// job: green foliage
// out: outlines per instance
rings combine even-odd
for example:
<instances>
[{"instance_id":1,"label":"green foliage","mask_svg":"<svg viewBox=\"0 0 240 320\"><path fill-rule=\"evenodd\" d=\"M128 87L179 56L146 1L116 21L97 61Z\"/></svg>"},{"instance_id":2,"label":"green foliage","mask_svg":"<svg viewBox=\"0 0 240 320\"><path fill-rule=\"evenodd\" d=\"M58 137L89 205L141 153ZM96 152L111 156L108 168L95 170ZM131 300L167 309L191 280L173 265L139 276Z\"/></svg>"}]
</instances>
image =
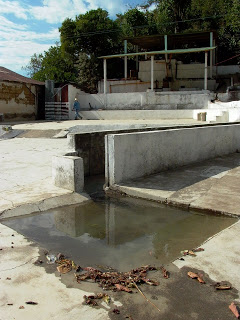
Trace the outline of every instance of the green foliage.
<instances>
[{"instance_id":1,"label":"green foliage","mask_svg":"<svg viewBox=\"0 0 240 320\"><path fill-rule=\"evenodd\" d=\"M24 67L21 68L26 71L28 76L31 78L38 72L41 70L42 63L43 57L43 55L41 54L37 55L36 52L31 58L29 64Z\"/></svg>"},{"instance_id":2,"label":"green foliage","mask_svg":"<svg viewBox=\"0 0 240 320\"><path fill-rule=\"evenodd\" d=\"M62 47L64 54L69 54L75 62L77 61L79 53L83 52L90 55L100 56L117 52L119 45L118 41L119 39L119 31L117 23L108 17L108 12L101 9L92 10L84 14L78 15L75 20L67 19L63 22L61 27L59 30L61 34L61 39Z\"/></svg>"},{"instance_id":3,"label":"green foliage","mask_svg":"<svg viewBox=\"0 0 240 320\"><path fill-rule=\"evenodd\" d=\"M74 71L74 67L71 60L67 60L66 58L62 56L61 48L57 43L56 46L50 47L48 51L45 51L44 54L38 55L34 54L31 58L30 63L23 69L28 70L28 74L35 80L44 81L48 79L54 80L56 82L66 82L75 80L76 74Z\"/></svg>"},{"instance_id":4,"label":"green foliage","mask_svg":"<svg viewBox=\"0 0 240 320\"><path fill-rule=\"evenodd\" d=\"M79 53L79 58L77 62L77 69L78 73L77 82L81 89L82 90L89 93L97 93L97 85L98 81L102 78L99 76L98 67L98 62L96 58L97 57L92 56L92 57L83 52Z\"/></svg>"}]
</instances>

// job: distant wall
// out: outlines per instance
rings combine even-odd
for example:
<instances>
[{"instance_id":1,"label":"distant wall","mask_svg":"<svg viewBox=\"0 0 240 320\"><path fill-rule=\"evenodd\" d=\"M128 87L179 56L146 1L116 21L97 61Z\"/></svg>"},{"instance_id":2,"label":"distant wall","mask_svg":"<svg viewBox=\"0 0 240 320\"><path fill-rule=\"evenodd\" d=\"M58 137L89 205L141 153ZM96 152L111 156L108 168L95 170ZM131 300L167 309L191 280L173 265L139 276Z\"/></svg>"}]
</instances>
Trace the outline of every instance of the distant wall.
<instances>
[{"instance_id":1,"label":"distant wall","mask_svg":"<svg viewBox=\"0 0 240 320\"><path fill-rule=\"evenodd\" d=\"M173 129L161 131L121 134L110 134L105 137L106 170L106 174L109 185L117 184L124 181L156 173L188 164L236 152L236 150L240 150L240 124L224 125L204 127L177 129Z\"/></svg>"},{"instance_id":2,"label":"distant wall","mask_svg":"<svg viewBox=\"0 0 240 320\"><path fill-rule=\"evenodd\" d=\"M116 93L135 92L144 92L151 87L151 85L150 81L146 82L142 82L139 80L107 80L107 93ZM102 79L98 84L98 93L103 93L104 91L104 82Z\"/></svg>"},{"instance_id":3,"label":"distant wall","mask_svg":"<svg viewBox=\"0 0 240 320\"><path fill-rule=\"evenodd\" d=\"M97 94L86 94L78 91L77 95L82 109L89 110L89 102L93 109L116 110L123 109L123 110L146 109L154 109L158 110L165 109L196 109L207 108L209 101L213 98L212 94L208 91L180 91L158 92L141 92L127 93ZM73 94L72 97L76 97Z\"/></svg>"},{"instance_id":4,"label":"distant wall","mask_svg":"<svg viewBox=\"0 0 240 320\"><path fill-rule=\"evenodd\" d=\"M133 120L142 120L171 119L193 119L193 110L107 110L109 111L103 110L94 110L92 111L82 111L81 114L84 119L93 120L128 120L126 119Z\"/></svg>"},{"instance_id":5,"label":"distant wall","mask_svg":"<svg viewBox=\"0 0 240 320\"><path fill-rule=\"evenodd\" d=\"M4 81L0 83L0 113L4 113L4 118L5 120L9 119L20 120L24 119L33 120L35 119L37 112L35 97L36 93L36 86L28 84L25 85L21 83Z\"/></svg>"}]
</instances>

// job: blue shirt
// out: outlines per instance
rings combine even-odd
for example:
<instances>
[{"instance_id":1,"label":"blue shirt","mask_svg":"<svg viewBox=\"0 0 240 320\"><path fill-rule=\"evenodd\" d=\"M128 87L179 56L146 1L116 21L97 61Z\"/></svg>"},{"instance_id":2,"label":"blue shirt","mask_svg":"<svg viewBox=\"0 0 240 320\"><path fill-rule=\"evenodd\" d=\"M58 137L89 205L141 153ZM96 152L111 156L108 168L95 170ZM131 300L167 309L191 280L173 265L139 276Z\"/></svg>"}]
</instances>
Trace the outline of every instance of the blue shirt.
<instances>
[{"instance_id":1,"label":"blue shirt","mask_svg":"<svg viewBox=\"0 0 240 320\"><path fill-rule=\"evenodd\" d=\"M79 111L80 109L80 105L78 101L75 101L73 107L76 111Z\"/></svg>"}]
</instances>

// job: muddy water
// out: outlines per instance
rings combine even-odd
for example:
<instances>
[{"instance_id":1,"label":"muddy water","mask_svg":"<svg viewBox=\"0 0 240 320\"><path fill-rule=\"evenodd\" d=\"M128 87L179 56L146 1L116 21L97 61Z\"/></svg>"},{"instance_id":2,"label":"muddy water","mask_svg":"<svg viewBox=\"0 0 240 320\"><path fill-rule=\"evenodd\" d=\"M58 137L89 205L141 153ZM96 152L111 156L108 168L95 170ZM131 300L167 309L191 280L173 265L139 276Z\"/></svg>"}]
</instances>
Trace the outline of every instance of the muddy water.
<instances>
[{"instance_id":1,"label":"muddy water","mask_svg":"<svg viewBox=\"0 0 240 320\"><path fill-rule=\"evenodd\" d=\"M179 256L181 250L194 248L198 246L209 237L234 223L237 220L229 217L199 214L168 207L147 201L123 197L119 198L107 198L103 197L78 205L60 208L39 214L6 220L3 223L34 241L54 254L61 252L69 257L82 266L110 266L119 270L127 270L144 264L159 265L169 263Z\"/></svg>"}]
</instances>

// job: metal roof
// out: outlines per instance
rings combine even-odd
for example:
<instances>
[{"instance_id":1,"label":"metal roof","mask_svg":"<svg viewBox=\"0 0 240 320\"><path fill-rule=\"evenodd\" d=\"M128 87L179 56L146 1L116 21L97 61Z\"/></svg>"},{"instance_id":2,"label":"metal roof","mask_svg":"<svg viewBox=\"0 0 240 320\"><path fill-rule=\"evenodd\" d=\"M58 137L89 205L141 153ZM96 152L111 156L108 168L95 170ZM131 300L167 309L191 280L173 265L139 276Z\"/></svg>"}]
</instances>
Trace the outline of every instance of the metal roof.
<instances>
[{"instance_id":1,"label":"metal roof","mask_svg":"<svg viewBox=\"0 0 240 320\"><path fill-rule=\"evenodd\" d=\"M213 47L194 48L184 49L166 50L157 51L141 52L122 54L111 55L98 57L98 58L107 59L122 57L134 56L147 55L159 55L164 54L162 55L169 54L180 54L198 52L202 52L214 50L217 47L215 46Z\"/></svg>"},{"instance_id":2,"label":"metal roof","mask_svg":"<svg viewBox=\"0 0 240 320\"><path fill-rule=\"evenodd\" d=\"M26 77L23 76L8 69L0 66L0 81L6 81L23 83L27 83L37 85L45 85L45 83L40 81L36 80Z\"/></svg>"},{"instance_id":3,"label":"metal roof","mask_svg":"<svg viewBox=\"0 0 240 320\"><path fill-rule=\"evenodd\" d=\"M161 50L165 49L164 35L167 35L168 49L172 49L182 48L182 50L187 43L189 48L196 47L207 47L210 43L210 33L212 32L214 40L218 37L215 31L206 31L204 32L183 33L169 34L161 34L148 36L130 37L126 37L125 40L134 45L138 45L141 48L145 49L149 51Z\"/></svg>"}]
</instances>

